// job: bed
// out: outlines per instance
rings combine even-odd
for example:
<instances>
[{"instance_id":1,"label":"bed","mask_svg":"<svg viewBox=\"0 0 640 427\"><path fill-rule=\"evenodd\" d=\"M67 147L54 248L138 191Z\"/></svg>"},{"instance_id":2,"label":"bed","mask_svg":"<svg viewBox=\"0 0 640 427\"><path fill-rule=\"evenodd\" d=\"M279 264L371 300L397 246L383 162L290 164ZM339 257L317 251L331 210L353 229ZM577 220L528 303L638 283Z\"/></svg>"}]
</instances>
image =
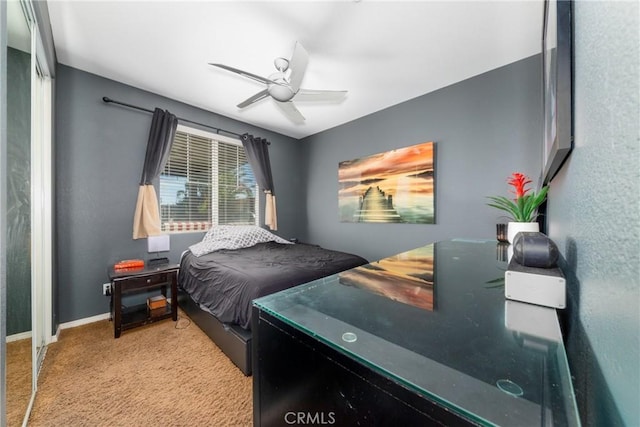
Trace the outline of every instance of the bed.
<instances>
[{"instance_id":1,"label":"bed","mask_svg":"<svg viewBox=\"0 0 640 427\"><path fill-rule=\"evenodd\" d=\"M179 290L178 301L181 308L221 349L241 370L246 376L251 374L251 307L253 299L368 263L365 259L357 255L326 249L319 246L302 243L293 243L280 238L259 227L247 227L230 226L212 228L198 244L192 246L182 255L178 280Z\"/></svg>"}]
</instances>

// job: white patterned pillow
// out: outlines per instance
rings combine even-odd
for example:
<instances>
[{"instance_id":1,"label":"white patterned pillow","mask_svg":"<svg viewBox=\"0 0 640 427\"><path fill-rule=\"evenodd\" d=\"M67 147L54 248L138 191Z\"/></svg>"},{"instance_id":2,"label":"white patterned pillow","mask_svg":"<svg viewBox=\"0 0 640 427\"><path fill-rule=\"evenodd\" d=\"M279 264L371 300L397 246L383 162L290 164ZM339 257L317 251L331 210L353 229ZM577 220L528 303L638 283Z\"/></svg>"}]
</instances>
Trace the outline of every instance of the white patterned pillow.
<instances>
[{"instance_id":1,"label":"white patterned pillow","mask_svg":"<svg viewBox=\"0 0 640 427\"><path fill-rule=\"evenodd\" d=\"M275 235L264 229L256 226L213 226L206 234L202 241L189 247L192 253L197 257L217 250L226 249L237 249L250 247L260 243L272 241L283 244L292 244L292 243Z\"/></svg>"}]
</instances>

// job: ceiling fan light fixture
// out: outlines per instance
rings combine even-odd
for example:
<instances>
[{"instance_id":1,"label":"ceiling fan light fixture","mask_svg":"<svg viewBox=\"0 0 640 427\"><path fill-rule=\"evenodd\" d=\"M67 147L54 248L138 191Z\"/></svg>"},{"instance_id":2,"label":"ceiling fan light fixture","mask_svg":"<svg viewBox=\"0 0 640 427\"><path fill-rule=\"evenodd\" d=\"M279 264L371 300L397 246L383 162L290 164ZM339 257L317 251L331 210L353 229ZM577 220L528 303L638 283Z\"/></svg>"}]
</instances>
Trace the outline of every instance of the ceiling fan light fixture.
<instances>
[{"instance_id":1,"label":"ceiling fan light fixture","mask_svg":"<svg viewBox=\"0 0 640 427\"><path fill-rule=\"evenodd\" d=\"M274 65L277 70L281 72L282 72L286 71L289 67L289 60L286 59L281 57L279 57L274 60Z\"/></svg>"}]
</instances>

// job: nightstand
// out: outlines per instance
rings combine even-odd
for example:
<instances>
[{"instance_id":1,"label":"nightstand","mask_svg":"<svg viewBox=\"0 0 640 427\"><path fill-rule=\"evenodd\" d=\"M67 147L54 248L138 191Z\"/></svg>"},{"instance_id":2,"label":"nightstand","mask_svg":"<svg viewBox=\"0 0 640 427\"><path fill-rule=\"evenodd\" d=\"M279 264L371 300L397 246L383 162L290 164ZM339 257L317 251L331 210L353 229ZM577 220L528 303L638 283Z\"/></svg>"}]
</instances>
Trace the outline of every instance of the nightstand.
<instances>
[{"instance_id":1,"label":"nightstand","mask_svg":"<svg viewBox=\"0 0 640 427\"><path fill-rule=\"evenodd\" d=\"M110 312L114 323L114 337L119 338L122 331L158 321L171 317L173 321L177 321L177 277L180 265L174 264L164 264L159 266L147 267L138 270L120 271L110 270L109 277L111 284ZM170 302L163 313L151 316L147 309L146 303L134 305L129 307L122 307L122 297L128 294L149 293L159 289L162 295L167 297L167 287L170 287Z\"/></svg>"}]
</instances>

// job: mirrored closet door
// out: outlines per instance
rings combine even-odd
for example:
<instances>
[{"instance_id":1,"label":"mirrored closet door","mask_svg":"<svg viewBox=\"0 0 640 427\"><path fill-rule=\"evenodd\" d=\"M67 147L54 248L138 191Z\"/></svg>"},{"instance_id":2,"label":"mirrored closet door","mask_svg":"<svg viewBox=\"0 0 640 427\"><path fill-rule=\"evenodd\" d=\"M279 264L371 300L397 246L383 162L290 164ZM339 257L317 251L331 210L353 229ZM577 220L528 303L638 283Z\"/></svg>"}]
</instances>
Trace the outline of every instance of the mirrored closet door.
<instances>
[{"instance_id":1,"label":"mirrored closet door","mask_svg":"<svg viewBox=\"0 0 640 427\"><path fill-rule=\"evenodd\" d=\"M31 53L31 40L30 25L24 13L22 2L17 1L7 1L7 114L6 223L6 394L6 414L7 426L20 426L28 409L33 389L33 380L31 255Z\"/></svg>"},{"instance_id":2,"label":"mirrored closet door","mask_svg":"<svg viewBox=\"0 0 640 427\"><path fill-rule=\"evenodd\" d=\"M7 165L5 173L6 197L5 215L6 219L5 242L6 291L5 306L6 324L5 369L5 418L7 426L25 425L37 390L37 378L48 343L51 339L52 236L53 232L52 199L53 187L51 138L52 90L50 67L46 61L42 42L39 35L32 0L8 0L6 4L7 20L7 53L6 133Z\"/></svg>"}]
</instances>

